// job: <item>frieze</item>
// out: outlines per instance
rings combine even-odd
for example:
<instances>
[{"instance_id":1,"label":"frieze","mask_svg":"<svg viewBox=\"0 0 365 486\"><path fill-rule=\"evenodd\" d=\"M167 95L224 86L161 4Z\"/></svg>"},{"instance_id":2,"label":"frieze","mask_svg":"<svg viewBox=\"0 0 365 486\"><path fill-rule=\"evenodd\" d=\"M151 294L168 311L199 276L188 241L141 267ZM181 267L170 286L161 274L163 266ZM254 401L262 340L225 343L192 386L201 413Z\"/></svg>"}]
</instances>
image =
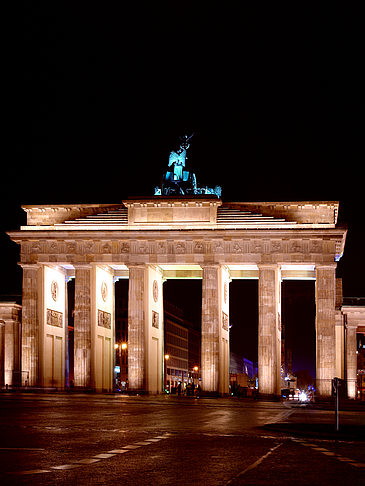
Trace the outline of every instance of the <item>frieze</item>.
<instances>
[{"instance_id":1,"label":"frieze","mask_svg":"<svg viewBox=\"0 0 365 486\"><path fill-rule=\"evenodd\" d=\"M174 252L178 254L182 254L186 253L186 242L182 241L177 241L179 242L175 242L174 247Z\"/></svg>"},{"instance_id":2,"label":"frieze","mask_svg":"<svg viewBox=\"0 0 365 486\"><path fill-rule=\"evenodd\" d=\"M250 243L250 252L253 253L263 253L264 251L264 241L260 240L251 240Z\"/></svg>"},{"instance_id":3,"label":"frieze","mask_svg":"<svg viewBox=\"0 0 365 486\"><path fill-rule=\"evenodd\" d=\"M103 311L99 309L98 310L98 326L107 329L111 329L111 314L108 312Z\"/></svg>"},{"instance_id":4,"label":"frieze","mask_svg":"<svg viewBox=\"0 0 365 486\"><path fill-rule=\"evenodd\" d=\"M32 242L30 245L30 252L33 253L42 253L44 250L44 242L36 241L38 242Z\"/></svg>"},{"instance_id":5,"label":"frieze","mask_svg":"<svg viewBox=\"0 0 365 486\"><path fill-rule=\"evenodd\" d=\"M167 252L167 242L163 241L158 241L156 244L156 253L161 254L166 254Z\"/></svg>"},{"instance_id":6,"label":"frieze","mask_svg":"<svg viewBox=\"0 0 365 486\"><path fill-rule=\"evenodd\" d=\"M229 331L229 319L228 315L224 312L222 310L222 327L225 331Z\"/></svg>"},{"instance_id":7,"label":"frieze","mask_svg":"<svg viewBox=\"0 0 365 486\"><path fill-rule=\"evenodd\" d=\"M66 253L70 254L75 253L76 253L77 247L75 240L70 242L66 242Z\"/></svg>"},{"instance_id":8,"label":"frieze","mask_svg":"<svg viewBox=\"0 0 365 486\"><path fill-rule=\"evenodd\" d=\"M47 308L47 325L62 328L63 326L63 313L50 309Z\"/></svg>"},{"instance_id":9,"label":"frieze","mask_svg":"<svg viewBox=\"0 0 365 486\"><path fill-rule=\"evenodd\" d=\"M243 253L243 245L242 241L234 241L236 242L232 242L232 247L231 251L236 254L239 253Z\"/></svg>"},{"instance_id":10,"label":"frieze","mask_svg":"<svg viewBox=\"0 0 365 486\"><path fill-rule=\"evenodd\" d=\"M120 253L124 253L122 254L129 253L130 251L130 243L128 242L120 242Z\"/></svg>"},{"instance_id":11,"label":"frieze","mask_svg":"<svg viewBox=\"0 0 365 486\"><path fill-rule=\"evenodd\" d=\"M322 248L323 242L320 240L310 240L310 242L309 249L310 253L320 253L322 252Z\"/></svg>"},{"instance_id":12,"label":"frieze","mask_svg":"<svg viewBox=\"0 0 365 486\"><path fill-rule=\"evenodd\" d=\"M152 327L159 329L159 313L155 311L152 310Z\"/></svg>"},{"instance_id":13,"label":"frieze","mask_svg":"<svg viewBox=\"0 0 365 486\"><path fill-rule=\"evenodd\" d=\"M204 243L201 241L195 241L193 247L193 252L196 253L204 253Z\"/></svg>"},{"instance_id":14,"label":"frieze","mask_svg":"<svg viewBox=\"0 0 365 486\"><path fill-rule=\"evenodd\" d=\"M112 240L98 239L93 240L79 239L65 240L57 239L31 240L21 242L21 263L64 263L93 262L132 264L130 263L183 263L185 257L188 264L209 262L226 263L249 263L293 261L298 261L316 263L330 262L335 260L335 255L340 254L342 241L335 235L324 235L316 238L309 235L295 238L292 234L281 238L253 237L240 237L228 236L224 238L215 238L205 234L203 239L193 239L191 235L182 235L176 240L167 232L165 238L158 234L158 238Z\"/></svg>"},{"instance_id":15,"label":"frieze","mask_svg":"<svg viewBox=\"0 0 365 486\"><path fill-rule=\"evenodd\" d=\"M101 247L100 249L102 254L108 254L112 253L112 244L109 242L101 242Z\"/></svg>"},{"instance_id":16,"label":"frieze","mask_svg":"<svg viewBox=\"0 0 365 486\"><path fill-rule=\"evenodd\" d=\"M224 252L224 243L221 241L213 241L212 244L212 249L213 253L219 254L223 254Z\"/></svg>"},{"instance_id":17,"label":"frieze","mask_svg":"<svg viewBox=\"0 0 365 486\"><path fill-rule=\"evenodd\" d=\"M301 253L302 251L302 241L298 240L293 240L289 241L289 252L294 253Z\"/></svg>"},{"instance_id":18,"label":"frieze","mask_svg":"<svg viewBox=\"0 0 365 486\"><path fill-rule=\"evenodd\" d=\"M281 240L271 240L270 245L270 251L273 253L282 253L283 249L283 245Z\"/></svg>"}]
</instances>

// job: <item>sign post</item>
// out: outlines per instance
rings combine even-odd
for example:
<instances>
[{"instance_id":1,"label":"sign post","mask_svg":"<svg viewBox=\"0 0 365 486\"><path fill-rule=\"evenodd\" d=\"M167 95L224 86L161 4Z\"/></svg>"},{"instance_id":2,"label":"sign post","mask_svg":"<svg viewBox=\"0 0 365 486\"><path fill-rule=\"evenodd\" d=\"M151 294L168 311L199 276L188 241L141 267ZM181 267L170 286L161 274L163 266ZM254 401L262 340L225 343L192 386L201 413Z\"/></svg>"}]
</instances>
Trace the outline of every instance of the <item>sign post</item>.
<instances>
[{"instance_id":1,"label":"sign post","mask_svg":"<svg viewBox=\"0 0 365 486\"><path fill-rule=\"evenodd\" d=\"M332 390L333 394L335 397L335 420L336 432L340 431L339 430L339 388L341 385L341 379L340 379L336 377L332 380Z\"/></svg>"}]
</instances>

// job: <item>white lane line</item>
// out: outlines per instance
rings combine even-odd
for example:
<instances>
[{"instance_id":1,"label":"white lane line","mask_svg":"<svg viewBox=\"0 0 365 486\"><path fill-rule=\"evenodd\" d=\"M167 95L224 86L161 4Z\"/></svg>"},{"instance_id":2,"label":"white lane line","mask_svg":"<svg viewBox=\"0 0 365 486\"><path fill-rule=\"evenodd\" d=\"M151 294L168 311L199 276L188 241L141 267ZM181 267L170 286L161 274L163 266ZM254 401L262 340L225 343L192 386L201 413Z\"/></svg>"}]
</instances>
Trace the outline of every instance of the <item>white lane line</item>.
<instances>
[{"instance_id":1,"label":"white lane line","mask_svg":"<svg viewBox=\"0 0 365 486\"><path fill-rule=\"evenodd\" d=\"M100 459L92 458L86 458L84 459L79 460L75 461L72 461L76 464L79 464L86 465L95 463L100 461Z\"/></svg>"},{"instance_id":2,"label":"white lane line","mask_svg":"<svg viewBox=\"0 0 365 486\"><path fill-rule=\"evenodd\" d=\"M40 474L43 473L52 472L55 470L66 470L73 469L79 467L83 465L90 465L98 462L103 459L107 459L113 457L117 454L122 454L139 448L143 446L150 445L153 443L158 442L162 439L167 439L168 437L166 433L164 436L160 436L131 444L125 446L121 449L114 449L107 452L96 455L91 458L87 458L79 460L75 460L70 464L65 464L57 466L51 466L50 469L52 470L37 469L25 471L10 472L7 474L22 475ZM46 449L30 448L18 448L14 449L10 448L3 448L2 450L10 450L23 451L27 450L36 451L41 451Z\"/></svg>"},{"instance_id":3,"label":"white lane line","mask_svg":"<svg viewBox=\"0 0 365 486\"><path fill-rule=\"evenodd\" d=\"M364 468L365 464L363 463L357 462L356 460L342 456L340 454L330 451L327 449L319 447L317 445L309 443L301 442L300 441L301 445L310 446L313 450L321 453L326 456L333 457L338 460L342 462L347 463L355 467Z\"/></svg>"},{"instance_id":4,"label":"white lane line","mask_svg":"<svg viewBox=\"0 0 365 486\"><path fill-rule=\"evenodd\" d=\"M15 475L24 475L39 474L53 472L49 470L35 469L33 470L22 471L8 472L8 474Z\"/></svg>"},{"instance_id":5,"label":"white lane line","mask_svg":"<svg viewBox=\"0 0 365 486\"><path fill-rule=\"evenodd\" d=\"M226 486L230 484L237 479L242 476L247 472L255 468L260 465L263 461L265 459L283 444L284 443L280 443L272 448L264 455L252 464L242 471L236 476L226 483Z\"/></svg>"},{"instance_id":6,"label":"white lane line","mask_svg":"<svg viewBox=\"0 0 365 486\"><path fill-rule=\"evenodd\" d=\"M114 456L116 454L110 453L103 453L93 456L93 458L102 459L106 459Z\"/></svg>"},{"instance_id":7,"label":"white lane line","mask_svg":"<svg viewBox=\"0 0 365 486\"><path fill-rule=\"evenodd\" d=\"M58 470L64 470L73 469L81 466L81 464L65 464L63 465L51 467L51 469Z\"/></svg>"}]
</instances>

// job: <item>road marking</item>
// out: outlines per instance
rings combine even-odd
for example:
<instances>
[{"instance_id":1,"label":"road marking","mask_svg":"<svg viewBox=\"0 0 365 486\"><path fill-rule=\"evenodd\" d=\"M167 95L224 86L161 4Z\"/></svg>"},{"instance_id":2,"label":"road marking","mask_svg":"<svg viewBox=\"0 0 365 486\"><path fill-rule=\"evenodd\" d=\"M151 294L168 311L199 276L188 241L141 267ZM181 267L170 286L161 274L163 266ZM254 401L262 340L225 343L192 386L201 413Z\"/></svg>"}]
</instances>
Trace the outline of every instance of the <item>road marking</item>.
<instances>
[{"instance_id":1,"label":"road marking","mask_svg":"<svg viewBox=\"0 0 365 486\"><path fill-rule=\"evenodd\" d=\"M73 469L81 466L81 464L63 464L65 465L55 466L51 467L51 469L60 470L64 470Z\"/></svg>"},{"instance_id":2,"label":"road marking","mask_svg":"<svg viewBox=\"0 0 365 486\"><path fill-rule=\"evenodd\" d=\"M297 442L304 446L308 446L312 448L312 450L319 452L327 456L333 457L342 462L346 463L355 467L359 467L361 468L365 467L364 463L357 462L356 460L342 456L340 454L330 451L327 449L319 447L315 444L307 443L303 440L296 440L296 443Z\"/></svg>"},{"instance_id":3,"label":"road marking","mask_svg":"<svg viewBox=\"0 0 365 486\"><path fill-rule=\"evenodd\" d=\"M98 460L100 459L93 458L87 458L79 460L73 462L76 464L85 464L83 465L92 464L100 461Z\"/></svg>"},{"instance_id":4,"label":"road marking","mask_svg":"<svg viewBox=\"0 0 365 486\"><path fill-rule=\"evenodd\" d=\"M57 466L50 466L50 470L41 469L37 469L22 471L8 472L8 474L19 475L26 475L48 473L50 472L74 469L86 465L90 465L99 462L104 459L108 459L115 456L117 454L122 454L160 441L162 439L167 439L171 434L164 434L164 435L127 445L120 449L115 449L95 455L91 458L87 458L78 460L74 460L71 464L65 464ZM0 450L31 451L43 451L46 449L34 448L2 448Z\"/></svg>"},{"instance_id":5,"label":"road marking","mask_svg":"<svg viewBox=\"0 0 365 486\"><path fill-rule=\"evenodd\" d=\"M247 472L255 468L260 465L263 461L265 459L283 444L284 443L280 443L272 448L264 455L252 464L239 473L239 474L226 483L226 486L230 484L237 479L242 476Z\"/></svg>"},{"instance_id":6,"label":"road marking","mask_svg":"<svg viewBox=\"0 0 365 486\"><path fill-rule=\"evenodd\" d=\"M110 453L103 453L93 456L93 458L102 459L106 459L114 456L116 454Z\"/></svg>"},{"instance_id":7,"label":"road marking","mask_svg":"<svg viewBox=\"0 0 365 486\"><path fill-rule=\"evenodd\" d=\"M18 475L22 475L39 474L53 472L49 470L35 469L34 470L20 471L10 472L7 474Z\"/></svg>"}]
</instances>

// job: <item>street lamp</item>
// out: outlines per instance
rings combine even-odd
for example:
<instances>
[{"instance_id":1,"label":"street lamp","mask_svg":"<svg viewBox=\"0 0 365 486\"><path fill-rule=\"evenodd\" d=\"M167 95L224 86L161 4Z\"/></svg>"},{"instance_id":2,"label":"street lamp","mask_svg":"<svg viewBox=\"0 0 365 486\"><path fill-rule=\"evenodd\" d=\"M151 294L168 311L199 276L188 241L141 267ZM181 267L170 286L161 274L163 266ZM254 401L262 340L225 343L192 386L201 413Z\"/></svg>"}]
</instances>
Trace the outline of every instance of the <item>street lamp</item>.
<instances>
[{"instance_id":1,"label":"street lamp","mask_svg":"<svg viewBox=\"0 0 365 486\"><path fill-rule=\"evenodd\" d=\"M164 390L166 389L167 383L167 362L169 359L170 358L169 354L165 354L164 357L165 361L164 372ZM171 386L171 384L169 388L170 388L169 392L171 392Z\"/></svg>"},{"instance_id":2,"label":"street lamp","mask_svg":"<svg viewBox=\"0 0 365 486\"><path fill-rule=\"evenodd\" d=\"M116 364L119 368L119 374L120 384L125 383L127 382L126 361L126 356L127 344L128 343L125 342L121 343L116 343L114 344L114 348L116 352ZM117 369L118 369L116 366L115 371L115 373ZM124 384L123 387L125 386Z\"/></svg>"}]
</instances>

